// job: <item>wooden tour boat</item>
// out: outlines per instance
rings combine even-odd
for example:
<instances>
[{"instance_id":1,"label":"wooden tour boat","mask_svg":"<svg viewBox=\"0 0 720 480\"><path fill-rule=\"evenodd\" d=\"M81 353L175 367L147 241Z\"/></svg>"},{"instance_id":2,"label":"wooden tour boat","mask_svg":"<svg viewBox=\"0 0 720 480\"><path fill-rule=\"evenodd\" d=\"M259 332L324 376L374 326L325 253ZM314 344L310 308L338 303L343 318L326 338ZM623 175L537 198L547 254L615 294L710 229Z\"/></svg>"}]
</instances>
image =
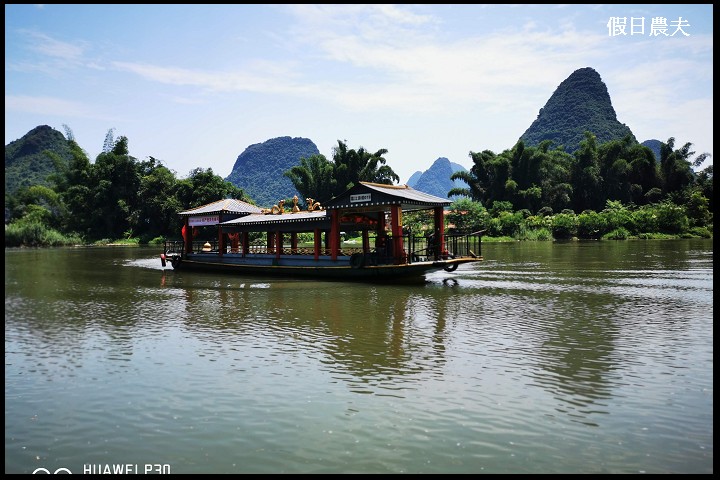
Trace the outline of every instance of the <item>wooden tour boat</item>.
<instances>
[{"instance_id":1,"label":"wooden tour boat","mask_svg":"<svg viewBox=\"0 0 720 480\"><path fill-rule=\"evenodd\" d=\"M281 201L268 210L237 200L227 199L178 213L184 220L181 241L166 241L161 260L163 267L169 262L175 270L197 270L236 273L246 275L280 275L292 277L334 278L344 280L362 279L375 281L423 277L425 273L442 270L453 272L460 264L482 261L480 232L468 234L446 234L444 227L444 208L450 205L450 201L412 189L406 185L390 185L361 182L323 206L308 197L305 208L301 210L296 196L288 210ZM403 228L402 213L416 210L432 210L433 225L431 233L417 235ZM349 232L360 233L357 245L348 246L340 241ZM309 246L300 246L297 235L302 233L310 233L314 242Z\"/></svg>"}]
</instances>

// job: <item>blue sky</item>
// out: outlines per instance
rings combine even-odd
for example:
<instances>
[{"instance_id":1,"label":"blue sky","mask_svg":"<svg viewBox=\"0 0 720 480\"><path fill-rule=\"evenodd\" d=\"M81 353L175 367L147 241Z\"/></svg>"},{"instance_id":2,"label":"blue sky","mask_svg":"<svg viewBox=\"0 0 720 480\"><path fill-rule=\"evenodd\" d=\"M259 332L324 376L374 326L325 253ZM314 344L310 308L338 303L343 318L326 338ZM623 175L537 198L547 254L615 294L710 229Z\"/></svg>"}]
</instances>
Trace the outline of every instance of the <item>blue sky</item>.
<instances>
[{"instance_id":1,"label":"blue sky","mask_svg":"<svg viewBox=\"0 0 720 480\"><path fill-rule=\"evenodd\" d=\"M696 154L713 152L713 8L711 4L642 5L127 5L5 5L5 144L20 138L38 125L48 125L63 133L67 125L92 162L101 151L108 130L128 138L130 154L142 160L155 156L182 178L195 168L210 168L223 178L229 175L237 158L248 146L281 136L310 138L329 160L339 139L352 148L387 149L386 160L404 184L414 172L427 170L439 156L470 169L470 153L489 149L497 153L513 147L561 82L578 69L590 66L599 73L609 92L619 121L628 125L639 140L675 138L676 148L690 141ZM626 18L625 35L610 35L610 18ZM666 19L668 35L651 35L653 19Z\"/></svg>"}]
</instances>

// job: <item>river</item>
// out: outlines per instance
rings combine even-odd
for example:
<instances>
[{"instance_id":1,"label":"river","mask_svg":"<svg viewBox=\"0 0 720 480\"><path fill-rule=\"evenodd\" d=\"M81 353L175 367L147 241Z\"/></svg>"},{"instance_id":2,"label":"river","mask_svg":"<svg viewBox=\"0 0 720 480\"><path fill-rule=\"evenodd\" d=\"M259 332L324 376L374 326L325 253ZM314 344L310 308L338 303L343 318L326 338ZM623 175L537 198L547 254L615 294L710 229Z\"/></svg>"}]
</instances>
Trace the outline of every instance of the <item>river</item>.
<instances>
[{"instance_id":1,"label":"river","mask_svg":"<svg viewBox=\"0 0 720 480\"><path fill-rule=\"evenodd\" d=\"M5 473L57 472L92 473L121 469L129 473L631 473L713 473L713 240L483 243L484 262L428 275L424 283L388 285L288 279L265 279L175 271L161 266L157 248L109 247L5 250Z\"/></svg>"}]
</instances>

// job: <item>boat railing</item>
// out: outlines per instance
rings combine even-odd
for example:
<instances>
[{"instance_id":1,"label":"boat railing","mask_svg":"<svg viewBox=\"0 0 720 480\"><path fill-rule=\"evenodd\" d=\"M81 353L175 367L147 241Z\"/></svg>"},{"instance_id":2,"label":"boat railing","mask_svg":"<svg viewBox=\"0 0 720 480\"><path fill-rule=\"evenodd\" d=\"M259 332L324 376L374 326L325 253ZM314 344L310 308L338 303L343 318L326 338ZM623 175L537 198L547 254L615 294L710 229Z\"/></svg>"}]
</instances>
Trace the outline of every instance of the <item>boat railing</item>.
<instances>
[{"instance_id":1,"label":"boat railing","mask_svg":"<svg viewBox=\"0 0 720 480\"><path fill-rule=\"evenodd\" d=\"M444 248L440 248L432 237L407 235L403 236L403 243L405 252L407 252L407 261L410 263L420 261L428 261L452 258L479 258L482 256L481 243L481 239L483 231L469 233L453 232L444 234L445 239Z\"/></svg>"},{"instance_id":2,"label":"boat railing","mask_svg":"<svg viewBox=\"0 0 720 480\"><path fill-rule=\"evenodd\" d=\"M451 233L445 235L445 242L447 253L450 256L454 258L482 258L481 239L484 230L470 233Z\"/></svg>"},{"instance_id":3,"label":"boat railing","mask_svg":"<svg viewBox=\"0 0 720 480\"><path fill-rule=\"evenodd\" d=\"M180 240L165 240L164 245L164 253L167 255L179 255L183 253L183 249L184 243Z\"/></svg>"},{"instance_id":4,"label":"boat railing","mask_svg":"<svg viewBox=\"0 0 720 480\"><path fill-rule=\"evenodd\" d=\"M459 233L453 232L445 234L444 249L439 249L437 244L431 237L408 234L402 236L403 251L398 256L393 253L391 247L394 242L388 242L386 248L372 247L365 249L361 246L342 246L337 253L341 256L352 256L356 254L370 255L377 263L411 263L421 261L430 261L451 258L478 258L482 257L481 242L482 231L468 233ZM192 242L192 253L209 253L219 254L219 243L216 239ZM283 245L280 255L315 255L315 249L311 246L299 246ZM265 244L253 243L247 247L247 254L256 255L276 255L276 248ZM182 255L184 251L184 244L182 240L165 240L165 255ZM224 254L243 254L242 246L236 247L226 244ZM318 254L330 256L333 252L324 246ZM378 245L375 238L371 238L370 245Z\"/></svg>"},{"instance_id":5,"label":"boat railing","mask_svg":"<svg viewBox=\"0 0 720 480\"><path fill-rule=\"evenodd\" d=\"M192 253L219 253L219 243L216 239L204 241L192 241ZM289 245L284 245L281 251L281 255L307 255L311 256L315 254L315 249L311 246L301 246L293 247ZM247 253L255 255L276 255L276 248L265 244L252 243L248 245ZM184 242L181 240L166 240L164 244L164 251L166 255L171 255L175 254L180 255L184 253ZM356 253L371 253L374 249L369 252L363 252L362 247L342 247L339 251L339 256L350 256ZM228 244L225 248L224 254L242 254L242 244L235 248ZM332 253L330 248L321 248L319 255L330 256Z\"/></svg>"}]
</instances>

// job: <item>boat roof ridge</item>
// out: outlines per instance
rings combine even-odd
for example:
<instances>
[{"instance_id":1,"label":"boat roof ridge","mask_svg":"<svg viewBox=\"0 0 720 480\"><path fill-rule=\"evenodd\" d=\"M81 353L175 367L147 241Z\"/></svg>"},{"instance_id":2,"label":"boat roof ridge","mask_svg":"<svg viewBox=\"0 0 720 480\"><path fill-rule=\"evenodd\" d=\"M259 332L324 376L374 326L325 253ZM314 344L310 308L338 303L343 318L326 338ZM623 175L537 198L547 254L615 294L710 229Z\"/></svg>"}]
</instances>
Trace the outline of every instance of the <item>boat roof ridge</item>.
<instances>
[{"instance_id":1,"label":"boat roof ridge","mask_svg":"<svg viewBox=\"0 0 720 480\"><path fill-rule=\"evenodd\" d=\"M406 184L398 185L386 184L374 182L367 182L361 181L360 184L369 186L373 186L386 188L405 189L409 189L410 187Z\"/></svg>"}]
</instances>

